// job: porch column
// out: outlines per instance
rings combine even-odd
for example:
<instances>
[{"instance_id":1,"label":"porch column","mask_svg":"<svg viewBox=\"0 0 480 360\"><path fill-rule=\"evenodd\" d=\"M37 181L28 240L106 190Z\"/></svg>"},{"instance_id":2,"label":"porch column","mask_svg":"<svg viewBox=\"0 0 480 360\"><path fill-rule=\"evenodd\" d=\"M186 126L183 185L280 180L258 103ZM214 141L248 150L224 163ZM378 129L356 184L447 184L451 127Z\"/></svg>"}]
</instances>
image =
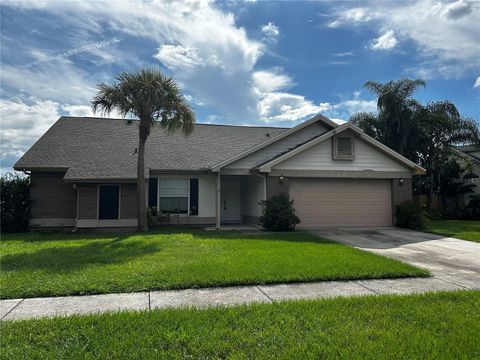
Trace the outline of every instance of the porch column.
<instances>
[{"instance_id":1,"label":"porch column","mask_svg":"<svg viewBox=\"0 0 480 360\"><path fill-rule=\"evenodd\" d=\"M220 172L219 170L217 174L216 193L216 229L220 229L220 225L221 199L221 177Z\"/></svg>"}]
</instances>

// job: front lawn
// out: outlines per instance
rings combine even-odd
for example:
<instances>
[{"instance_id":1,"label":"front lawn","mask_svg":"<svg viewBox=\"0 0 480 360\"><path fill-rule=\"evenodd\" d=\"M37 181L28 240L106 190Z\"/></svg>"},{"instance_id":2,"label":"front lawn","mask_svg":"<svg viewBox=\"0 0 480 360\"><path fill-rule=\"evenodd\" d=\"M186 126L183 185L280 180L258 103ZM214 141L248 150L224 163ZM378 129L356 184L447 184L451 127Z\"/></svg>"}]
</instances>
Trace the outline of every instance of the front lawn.
<instances>
[{"instance_id":1,"label":"front lawn","mask_svg":"<svg viewBox=\"0 0 480 360\"><path fill-rule=\"evenodd\" d=\"M352 279L387 278L419 276L427 276L428 272L407 264L315 237L305 233L286 233L247 235L236 232L210 232L190 230L162 232L147 234L40 234L36 233L4 235L1 244L1 258L0 289L2 298L11 298L143 291L148 290L252 284Z\"/></svg>"},{"instance_id":2,"label":"front lawn","mask_svg":"<svg viewBox=\"0 0 480 360\"><path fill-rule=\"evenodd\" d=\"M150 312L131 312L12 322L1 323L1 359L35 358L60 359L199 359L224 358L247 359L480 359L480 291L463 291L457 292L402 296L374 296L260 304L228 308L158 310Z\"/></svg>"},{"instance_id":3,"label":"front lawn","mask_svg":"<svg viewBox=\"0 0 480 360\"><path fill-rule=\"evenodd\" d=\"M456 220L436 220L430 222L428 226L427 231L433 233L450 237L477 242L480 242L480 221Z\"/></svg>"}]
</instances>

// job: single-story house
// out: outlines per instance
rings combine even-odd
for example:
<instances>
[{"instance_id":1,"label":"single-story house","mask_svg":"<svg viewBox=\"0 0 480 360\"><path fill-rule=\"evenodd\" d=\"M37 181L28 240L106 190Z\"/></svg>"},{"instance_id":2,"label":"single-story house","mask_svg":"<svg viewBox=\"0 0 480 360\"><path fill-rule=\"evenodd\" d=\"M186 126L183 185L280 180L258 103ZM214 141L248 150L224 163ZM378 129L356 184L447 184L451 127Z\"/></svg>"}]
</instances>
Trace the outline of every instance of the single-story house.
<instances>
[{"instance_id":1,"label":"single-story house","mask_svg":"<svg viewBox=\"0 0 480 360\"><path fill-rule=\"evenodd\" d=\"M322 115L318 115L292 128L197 124L192 135L168 134L158 126L154 126L146 145L146 178L148 182L146 196L149 206L171 215L172 222L184 224L220 225L230 223L247 223L256 224L261 213L259 202L281 192L288 193L301 220L298 228L389 226L394 224L394 207L412 196L411 175L424 173L424 169L367 135L350 123L339 125ZM30 172L31 176L32 227L62 227L83 228L136 227L136 175L138 128L136 120L83 117L61 117L22 157L14 166L14 170Z\"/></svg>"}]
</instances>

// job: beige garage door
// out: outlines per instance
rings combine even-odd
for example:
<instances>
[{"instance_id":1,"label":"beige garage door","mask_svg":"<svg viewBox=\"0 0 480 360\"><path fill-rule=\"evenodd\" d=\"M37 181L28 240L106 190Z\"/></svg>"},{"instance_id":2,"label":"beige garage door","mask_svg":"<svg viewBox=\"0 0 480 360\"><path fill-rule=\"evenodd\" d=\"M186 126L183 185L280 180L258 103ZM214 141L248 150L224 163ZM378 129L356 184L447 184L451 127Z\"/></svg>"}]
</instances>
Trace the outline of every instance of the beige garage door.
<instances>
[{"instance_id":1,"label":"beige garage door","mask_svg":"<svg viewBox=\"0 0 480 360\"><path fill-rule=\"evenodd\" d=\"M294 205L297 215L302 222L297 227L302 228L349 227L371 227L392 226L391 193L391 180L351 179L327 179L291 178L289 182L290 198L294 200Z\"/></svg>"}]
</instances>

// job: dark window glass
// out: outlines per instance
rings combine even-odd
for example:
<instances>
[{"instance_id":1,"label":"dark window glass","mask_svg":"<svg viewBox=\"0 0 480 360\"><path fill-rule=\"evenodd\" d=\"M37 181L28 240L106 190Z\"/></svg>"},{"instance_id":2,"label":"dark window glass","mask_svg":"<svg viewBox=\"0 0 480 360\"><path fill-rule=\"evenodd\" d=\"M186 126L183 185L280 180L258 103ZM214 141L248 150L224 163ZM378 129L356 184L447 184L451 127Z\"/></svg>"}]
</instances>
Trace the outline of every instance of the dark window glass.
<instances>
[{"instance_id":1,"label":"dark window glass","mask_svg":"<svg viewBox=\"0 0 480 360\"><path fill-rule=\"evenodd\" d=\"M194 178L190 179L190 215L198 215L198 179Z\"/></svg>"},{"instance_id":2,"label":"dark window glass","mask_svg":"<svg viewBox=\"0 0 480 360\"><path fill-rule=\"evenodd\" d=\"M158 179L156 178L150 178L149 181L148 203L149 208L157 207L158 191Z\"/></svg>"},{"instance_id":3,"label":"dark window glass","mask_svg":"<svg viewBox=\"0 0 480 360\"><path fill-rule=\"evenodd\" d=\"M160 211L163 213L184 214L188 214L188 197L160 197Z\"/></svg>"},{"instance_id":4,"label":"dark window glass","mask_svg":"<svg viewBox=\"0 0 480 360\"><path fill-rule=\"evenodd\" d=\"M100 185L99 190L99 219L119 219L119 185Z\"/></svg>"},{"instance_id":5,"label":"dark window glass","mask_svg":"<svg viewBox=\"0 0 480 360\"><path fill-rule=\"evenodd\" d=\"M342 157L349 157L353 155L352 142L352 141L351 137L338 137L337 140L337 156Z\"/></svg>"}]
</instances>

